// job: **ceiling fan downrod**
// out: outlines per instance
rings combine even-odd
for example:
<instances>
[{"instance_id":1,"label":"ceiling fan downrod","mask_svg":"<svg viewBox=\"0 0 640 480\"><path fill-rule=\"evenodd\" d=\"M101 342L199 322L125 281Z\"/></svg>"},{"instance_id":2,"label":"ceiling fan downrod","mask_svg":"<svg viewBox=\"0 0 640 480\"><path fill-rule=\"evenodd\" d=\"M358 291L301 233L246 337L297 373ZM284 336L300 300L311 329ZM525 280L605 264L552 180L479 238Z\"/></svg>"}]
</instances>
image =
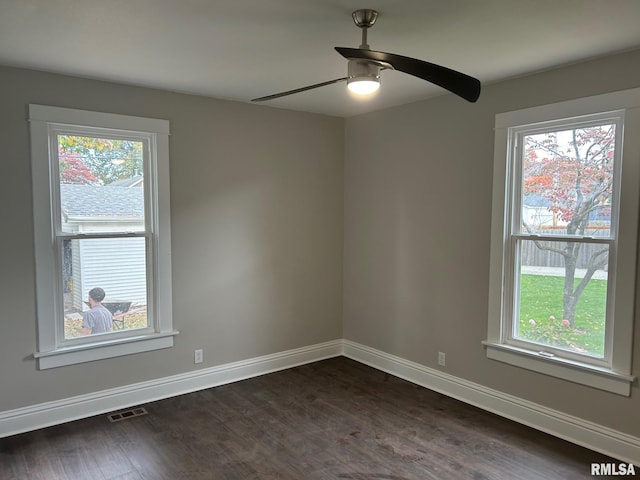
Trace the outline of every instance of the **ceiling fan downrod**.
<instances>
[{"instance_id":1,"label":"ceiling fan downrod","mask_svg":"<svg viewBox=\"0 0 640 480\"><path fill-rule=\"evenodd\" d=\"M365 49L371 49L367 42L367 34L368 28L372 27L375 23L379 14L376 10L368 9L360 9L352 12L352 17L354 22L357 27L361 28L362 32L362 40L361 44L358 48Z\"/></svg>"}]
</instances>

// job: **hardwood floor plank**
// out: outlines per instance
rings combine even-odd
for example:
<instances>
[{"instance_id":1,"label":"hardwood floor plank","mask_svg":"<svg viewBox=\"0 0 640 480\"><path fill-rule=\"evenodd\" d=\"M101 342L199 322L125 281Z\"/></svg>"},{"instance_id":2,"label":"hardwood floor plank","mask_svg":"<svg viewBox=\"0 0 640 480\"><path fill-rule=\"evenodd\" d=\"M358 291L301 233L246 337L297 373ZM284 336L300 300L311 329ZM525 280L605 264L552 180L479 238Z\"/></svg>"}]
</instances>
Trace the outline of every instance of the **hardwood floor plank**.
<instances>
[{"instance_id":1,"label":"hardwood floor plank","mask_svg":"<svg viewBox=\"0 0 640 480\"><path fill-rule=\"evenodd\" d=\"M0 440L0 479L105 480L247 479L462 480L566 480L590 478L590 462L620 462L412 384L343 357L339 357L243 381L147 404L148 414L114 423L100 416Z\"/></svg>"}]
</instances>

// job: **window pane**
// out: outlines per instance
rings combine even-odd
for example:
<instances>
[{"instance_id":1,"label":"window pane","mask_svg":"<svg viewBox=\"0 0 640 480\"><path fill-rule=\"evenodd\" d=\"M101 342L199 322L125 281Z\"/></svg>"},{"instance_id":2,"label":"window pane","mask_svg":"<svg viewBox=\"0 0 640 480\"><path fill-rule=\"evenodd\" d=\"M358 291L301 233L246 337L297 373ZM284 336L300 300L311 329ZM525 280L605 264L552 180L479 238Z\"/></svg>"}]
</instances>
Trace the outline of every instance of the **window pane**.
<instances>
[{"instance_id":1,"label":"window pane","mask_svg":"<svg viewBox=\"0 0 640 480\"><path fill-rule=\"evenodd\" d=\"M608 260L609 246L602 244L522 240L518 242L520 258L519 273L517 277L517 313L514 320L513 333L514 338L596 357L604 357L604 348L608 278L606 268Z\"/></svg>"},{"instance_id":2,"label":"window pane","mask_svg":"<svg viewBox=\"0 0 640 480\"><path fill-rule=\"evenodd\" d=\"M521 231L544 235L610 236L613 183L615 135L615 123L527 135L523 136Z\"/></svg>"},{"instance_id":3,"label":"window pane","mask_svg":"<svg viewBox=\"0 0 640 480\"><path fill-rule=\"evenodd\" d=\"M60 230L65 233L88 232L143 231L145 227L143 175L143 142L103 138L66 135L57 135L60 190L61 221Z\"/></svg>"},{"instance_id":4,"label":"window pane","mask_svg":"<svg viewBox=\"0 0 640 480\"><path fill-rule=\"evenodd\" d=\"M109 310L113 321L112 331L144 328L148 326L147 312L146 246L144 237L129 238L85 239L64 241L62 254L64 295L64 338L68 339L88 334L83 331L83 317L87 317L87 313L90 309L88 296L90 291L97 287L103 290L105 294L101 304ZM94 333L105 333L98 327Z\"/></svg>"}]
</instances>

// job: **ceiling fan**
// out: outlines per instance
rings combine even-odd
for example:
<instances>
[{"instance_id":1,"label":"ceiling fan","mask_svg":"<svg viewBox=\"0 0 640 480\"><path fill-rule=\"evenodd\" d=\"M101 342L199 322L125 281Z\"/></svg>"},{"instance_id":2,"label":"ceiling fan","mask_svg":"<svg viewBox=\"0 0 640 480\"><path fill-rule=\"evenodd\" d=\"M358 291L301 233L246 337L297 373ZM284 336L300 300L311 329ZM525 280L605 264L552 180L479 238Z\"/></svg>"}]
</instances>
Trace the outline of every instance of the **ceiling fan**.
<instances>
[{"instance_id":1,"label":"ceiling fan","mask_svg":"<svg viewBox=\"0 0 640 480\"><path fill-rule=\"evenodd\" d=\"M400 71L437 85L461 97L470 102L474 102L479 98L481 86L479 80L467 75L448 68L420 60L395 54L371 50L367 42L367 30L374 25L378 16L378 12L370 9L362 9L352 12L353 22L362 30L362 44L357 48L335 47L335 50L348 60L348 76L341 78L258 98L252 99L252 103L270 100L345 81L349 89L355 93L364 94L372 93L380 87L380 72L387 69Z\"/></svg>"}]
</instances>

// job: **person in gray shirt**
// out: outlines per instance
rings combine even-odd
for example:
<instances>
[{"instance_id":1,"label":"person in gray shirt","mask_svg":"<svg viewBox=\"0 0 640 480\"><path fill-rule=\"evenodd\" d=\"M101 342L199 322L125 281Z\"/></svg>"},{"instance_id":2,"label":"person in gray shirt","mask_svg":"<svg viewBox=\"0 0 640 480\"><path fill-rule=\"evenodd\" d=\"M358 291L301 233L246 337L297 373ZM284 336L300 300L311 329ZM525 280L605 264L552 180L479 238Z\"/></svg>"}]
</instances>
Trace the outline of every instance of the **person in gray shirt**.
<instances>
[{"instance_id":1,"label":"person in gray shirt","mask_svg":"<svg viewBox=\"0 0 640 480\"><path fill-rule=\"evenodd\" d=\"M89 334L106 333L112 331L113 322L111 312L105 307L101 303L105 297L105 292L101 287L97 287L90 290L88 296L88 303L91 309L83 313L83 330L84 334Z\"/></svg>"}]
</instances>

